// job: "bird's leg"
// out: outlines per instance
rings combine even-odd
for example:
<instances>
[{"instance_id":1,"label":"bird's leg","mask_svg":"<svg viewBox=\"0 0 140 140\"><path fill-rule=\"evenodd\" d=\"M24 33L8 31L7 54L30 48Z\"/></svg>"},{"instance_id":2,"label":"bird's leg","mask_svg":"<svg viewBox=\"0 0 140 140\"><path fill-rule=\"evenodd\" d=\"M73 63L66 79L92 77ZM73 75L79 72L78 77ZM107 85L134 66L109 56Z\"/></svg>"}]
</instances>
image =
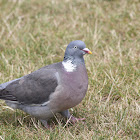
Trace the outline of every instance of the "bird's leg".
<instances>
[{"instance_id":1,"label":"bird's leg","mask_svg":"<svg viewBox=\"0 0 140 140\"><path fill-rule=\"evenodd\" d=\"M44 120L40 119L40 121L44 126L45 127L48 129L49 127L50 129L50 127L47 122L48 121Z\"/></svg>"},{"instance_id":2,"label":"bird's leg","mask_svg":"<svg viewBox=\"0 0 140 140\"><path fill-rule=\"evenodd\" d=\"M61 112L60 113L60 114L68 119L68 117L69 119L71 115L70 114L69 110L65 110Z\"/></svg>"},{"instance_id":3,"label":"bird's leg","mask_svg":"<svg viewBox=\"0 0 140 140\"><path fill-rule=\"evenodd\" d=\"M68 119L68 122L75 124L76 122L85 120L85 118L77 118L71 115L70 114L69 110L67 110L60 112L61 114L62 115Z\"/></svg>"}]
</instances>

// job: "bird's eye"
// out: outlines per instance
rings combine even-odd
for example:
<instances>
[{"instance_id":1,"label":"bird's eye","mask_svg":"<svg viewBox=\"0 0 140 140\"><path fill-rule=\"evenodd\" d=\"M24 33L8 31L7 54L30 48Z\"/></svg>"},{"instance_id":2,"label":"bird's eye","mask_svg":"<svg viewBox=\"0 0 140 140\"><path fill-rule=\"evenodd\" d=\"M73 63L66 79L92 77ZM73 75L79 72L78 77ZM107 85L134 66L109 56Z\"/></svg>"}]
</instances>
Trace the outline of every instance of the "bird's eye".
<instances>
[{"instance_id":1,"label":"bird's eye","mask_svg":"<svg viewBox=\"0 0 140 140\"><path fill-rule=\"evenodd\" d=\"M74 46L74 49L77 49L77 46Z\"/></svg>"}]
</instances>

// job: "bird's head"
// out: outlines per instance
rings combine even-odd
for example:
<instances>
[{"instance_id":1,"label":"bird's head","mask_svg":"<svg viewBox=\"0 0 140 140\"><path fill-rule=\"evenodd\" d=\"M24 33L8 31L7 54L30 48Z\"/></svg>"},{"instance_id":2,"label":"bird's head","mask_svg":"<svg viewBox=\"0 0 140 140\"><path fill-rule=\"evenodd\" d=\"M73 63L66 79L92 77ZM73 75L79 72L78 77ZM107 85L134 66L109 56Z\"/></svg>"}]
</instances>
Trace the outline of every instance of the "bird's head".
<instances>
[{"instance_id":1,"label":"bird's head","mask_svg":"<svg viewBox=\"0 0 140 140\"><path fill-rule=\"evenodd\" d=\"M92 52L87 48L86 47L85 43L83 41L79 40L75 40L75 41L70 42L67 47L65 52L64 61L68 59L73 59L80 60L80 58L83 62L84 61L83 58L84 55L87 54L92 54Z\"/></svg>"}]
</instances>

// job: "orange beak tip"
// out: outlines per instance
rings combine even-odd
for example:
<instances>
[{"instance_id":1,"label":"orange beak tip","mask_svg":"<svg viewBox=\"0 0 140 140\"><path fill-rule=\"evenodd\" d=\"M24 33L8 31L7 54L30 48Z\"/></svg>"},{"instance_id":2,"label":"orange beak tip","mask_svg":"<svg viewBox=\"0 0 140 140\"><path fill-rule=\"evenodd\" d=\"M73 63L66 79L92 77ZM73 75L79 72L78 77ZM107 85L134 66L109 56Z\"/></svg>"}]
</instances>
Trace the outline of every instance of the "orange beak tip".
<instances>
[{"instance_id":1,"label":"orange beak tip","mask_svg":"<svg viewBox=\"0 0 140 140\"><path fill-rule=\"evenodd\" d=\"M88 54L92 54L92 52L90 51L88 51Z\"/></svg>"}]
</instances>

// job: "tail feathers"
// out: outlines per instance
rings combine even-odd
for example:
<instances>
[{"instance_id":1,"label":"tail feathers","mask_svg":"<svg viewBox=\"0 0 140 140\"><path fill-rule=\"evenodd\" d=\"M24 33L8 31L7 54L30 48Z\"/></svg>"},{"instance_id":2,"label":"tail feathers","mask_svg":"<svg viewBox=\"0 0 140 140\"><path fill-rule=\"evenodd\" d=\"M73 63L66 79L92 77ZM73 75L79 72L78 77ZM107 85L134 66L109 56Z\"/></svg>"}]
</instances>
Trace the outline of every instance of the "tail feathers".
<instances>
[{"instance_id":1,"label":"tail feathers","mask_svg":"<svg viewBox=\"0 0 140 140\"><path fill-rule=\"evenodd\" d=\"M16 97L15 97L7 91L4 89L0 89L0 99L4 100L17 101Z\"/></svg>"},{"instance_id":2,"label":"tail feathers","mask_svg":"<svg viewBox=\"0 0 140 140\"><path fill-rule=\"evenodd\" d=\"M0 99L5 100L13 101L17 101L16 97L13 96L10 92L6 90L6 87L12 83L22 78L22 77L17 79L1 84L0 85Z\"/></svg>"},{"instance_id":3,"label":"tail feathers","mask_svg":"<svg viewBox=\"0 0 140 140\"><path fill-rule=\"evenodd\" d=\"M5 89L0 89L0 99L4 99L3 100L5 99L3 91Z\"/></svg>"},{"instance_id":4,"label":"tail feathers","mask_svg":"<svg viewBox=\"0 0 140 140\"><path fill-rule=\"evenodd\" d=\"M15 97L9 94L5 94L4 91L4 89L0 89L0 98L1 100L5 100L6 104L12 108L14 109L18 109L18 102Z\"/></svg>"}]
</instances>

